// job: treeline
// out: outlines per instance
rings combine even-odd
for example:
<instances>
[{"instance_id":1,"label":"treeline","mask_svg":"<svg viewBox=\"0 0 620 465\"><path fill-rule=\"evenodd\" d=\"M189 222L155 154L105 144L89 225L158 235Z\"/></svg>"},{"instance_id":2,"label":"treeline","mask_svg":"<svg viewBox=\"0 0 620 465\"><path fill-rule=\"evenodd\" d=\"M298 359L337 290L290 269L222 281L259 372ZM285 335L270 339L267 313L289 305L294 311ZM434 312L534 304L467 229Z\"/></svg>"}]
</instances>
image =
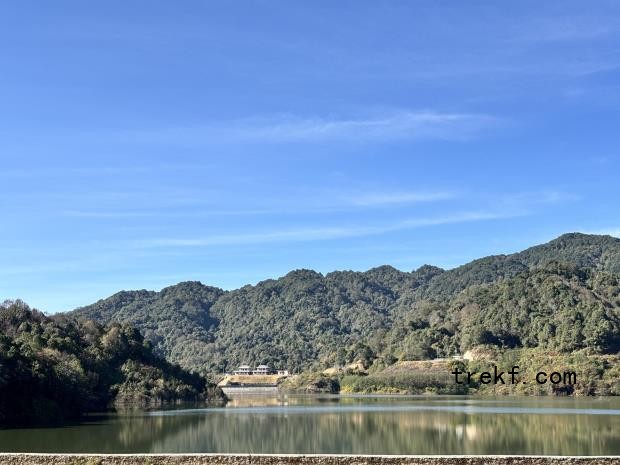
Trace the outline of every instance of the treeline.
<instances>
[{"instance_id":1,"label":"treeline","mask_svg":"<svg viewBox=\"0 0 620 465\"><path fill-rule=\"evenodd\" d=\"M153 353L150 342L146 341L137 329L127 324L112 323L106 326L87 320L78 321L68 316L49 317L19 301L6 301L0 305L0 425L58 422L77 417L86 412L103 411L112 404L149 404L185 400L205 400L218 397L220 393L199 376L172 365Z\"/></svg>"},{"instance_id":2,"label":"treeline","mask_svg":"<svg viewBox=\"0 0 620 465\"><path fill-rule=\"evenodd\" d=\"M552 262L542 267L523 272L512 278L491 284L471 286L446 302L438 301L422 301L413 306L395 326L386 339L386 345L397 358L410 360L450 356L455 353L462 353L472 347L483 344L505 348L541 348L567 353L587 348L591 353L612 354L620 352L620 279L618 275L581 268L571 265Z\"/></svg>"},{"instance_id":3,"label":"treeline","mask_svg":"<svg viewBox=\"0 0 620 465\"><path fill-rule=\"evenodd\" d=\"M140 328L158 351L171 361L206 374L228 371L243 363L254 365L265 363L295 371L320 370L329 366L341 366L356 360L379 366L388 366L399 360L415 360L451 356L481 344L507 349L536 347L566 353L582 350L591 353L610 354L620 351L620 240L607 236L567 234L553 241L516 254L487 257L448 271L426 265L412 272L403 272L386 265L363 272L340 271L325 275L309 270L294 271L281 278L227 292L195 282L181 283L158 292L140 291L122 292L74 312L75 316L103 322L129 322Z\"/></svg>"}]
</instances>

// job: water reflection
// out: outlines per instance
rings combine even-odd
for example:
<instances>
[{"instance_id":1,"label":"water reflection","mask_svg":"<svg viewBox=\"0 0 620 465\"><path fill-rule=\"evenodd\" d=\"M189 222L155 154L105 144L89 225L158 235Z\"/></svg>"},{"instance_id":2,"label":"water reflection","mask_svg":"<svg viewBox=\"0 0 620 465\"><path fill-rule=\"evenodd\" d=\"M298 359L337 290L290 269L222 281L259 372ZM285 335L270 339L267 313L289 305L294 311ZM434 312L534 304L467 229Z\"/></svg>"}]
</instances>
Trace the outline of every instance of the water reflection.
<instances>
[{"instance_id":1,"label":"water reflection","mask_svg":"<svg viewBox=\"0 0 620 465\"><path fill-rule=\"evenodd\" d=\"M620 455L620 400L611 398L597 399L526 399L512 398L490 399L453 397L412 398L390 397L284 396L264 398L236 398L226 408L134 413L94 418L88 423L60 428L5 430L0 432L0 451L72 452L239 452L262 453L348 453L371 454L536 454L559 455Z\"/></svg>"}]
</instances>

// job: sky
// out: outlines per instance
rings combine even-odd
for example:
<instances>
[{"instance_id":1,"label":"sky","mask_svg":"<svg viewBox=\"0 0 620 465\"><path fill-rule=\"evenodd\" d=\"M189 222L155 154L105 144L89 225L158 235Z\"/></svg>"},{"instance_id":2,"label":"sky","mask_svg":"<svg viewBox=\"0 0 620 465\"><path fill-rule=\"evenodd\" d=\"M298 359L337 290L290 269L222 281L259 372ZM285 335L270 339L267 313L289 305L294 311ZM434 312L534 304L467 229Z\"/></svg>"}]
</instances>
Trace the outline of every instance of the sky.
<instances>
[{"instance_id":1,"label":"sky","mask_svg":"<svg viewBox=\"0 0 620 465\"><path fill-rule=\"evenodd\" d=\"M198 1L110 0L103 2L25 0L0 4L0 300L19 298L49 314L88 304L124 289L157 289L190 279L231 290L304 267L326 272L345 269L364 270L387 263L407 272L427 263L448 269L489 254L512 253L572 231L620 236L620 3L615 1L467 1Z\"/></svg>"}]
</instances>

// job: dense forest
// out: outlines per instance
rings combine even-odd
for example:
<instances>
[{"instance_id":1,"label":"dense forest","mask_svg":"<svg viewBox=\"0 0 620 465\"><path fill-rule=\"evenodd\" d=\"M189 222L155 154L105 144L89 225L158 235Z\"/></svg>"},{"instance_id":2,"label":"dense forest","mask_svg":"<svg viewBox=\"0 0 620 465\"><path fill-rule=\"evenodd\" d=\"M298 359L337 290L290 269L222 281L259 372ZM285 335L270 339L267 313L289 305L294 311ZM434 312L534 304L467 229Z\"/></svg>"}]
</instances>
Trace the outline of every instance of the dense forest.
<instances>
[{"instance_id":1,"label":"dense forest","mask_svg":"<svg viewBox=\"0 0 620 465\"><path fill-rule=\"evenodd\" d=\"M90 321L79 321L67 316L48 317L20 301L8 301L0 304L0 425L57 422L78 417L85 412L103 411L112 404L119 406L124 404L139 405L186 400L202 401L221 398L221 393L201 377L171 364L154 354L150 344L137 329L127 324L112 323L106 326Z\"/></svg>"},{"instance_id":2,"label":"dense forest","mask_svg":"<svg viewBox=\"0 0 620 465\"><path fill-rule=\"evenodd\" d=\"M389 266L378 267L365 272L339 271L324 275L310 270L296 270L279 279L268 280L232 291L225 291L196 282L185 282L159 291L124 291L70 313L84 321L92 319L103 324L115 322L129 323L139 328L158 353L186 368L206 374L225 372L242 363L256 364L263 363L296 371L315 370L363 359L364 363L387 366L399 360L416 360L454 355L481 344L504 348L543 348L561 353L568 353L580 350L595 354L614 354L620 350L620 238L573 233L564 235L548 243L514 254L487 257L448 271L427 265L411 272L403 272Z\"/></svg>"}]
</instances>

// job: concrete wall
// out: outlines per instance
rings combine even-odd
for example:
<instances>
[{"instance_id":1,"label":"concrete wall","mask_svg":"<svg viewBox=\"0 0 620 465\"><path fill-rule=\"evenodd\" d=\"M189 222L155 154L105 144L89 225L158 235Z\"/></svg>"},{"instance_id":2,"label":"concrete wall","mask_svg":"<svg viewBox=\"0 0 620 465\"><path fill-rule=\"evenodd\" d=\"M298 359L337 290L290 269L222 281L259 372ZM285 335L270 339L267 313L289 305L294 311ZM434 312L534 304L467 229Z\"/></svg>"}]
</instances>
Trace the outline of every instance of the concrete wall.
<instances>
[{"instance_id":1,"label":"concrete wall","mask_svg":"<svg viewBox=\"0 0 620 465\"><path fill-rule=\"evenodd\" d=\"M613 465L620 465L620 457L547 457L525 456L364 456L342 455L259 455L237 454L147 454L125 455L57 454L0 454L0 465Z\"/></svg>"},{"instance_id":2,"label":"concrete wall","mask_svg":"<svg viewBox=\"0 0 620 465\"><path fill-rule=\"evenodd\" d=\"M243 396L255 394L257 395L272 394L278 394L278 386L255 386L233 387L222 386L221 389L227 396L231 397L243 395Z\"/></svg>"}]
</instances>

